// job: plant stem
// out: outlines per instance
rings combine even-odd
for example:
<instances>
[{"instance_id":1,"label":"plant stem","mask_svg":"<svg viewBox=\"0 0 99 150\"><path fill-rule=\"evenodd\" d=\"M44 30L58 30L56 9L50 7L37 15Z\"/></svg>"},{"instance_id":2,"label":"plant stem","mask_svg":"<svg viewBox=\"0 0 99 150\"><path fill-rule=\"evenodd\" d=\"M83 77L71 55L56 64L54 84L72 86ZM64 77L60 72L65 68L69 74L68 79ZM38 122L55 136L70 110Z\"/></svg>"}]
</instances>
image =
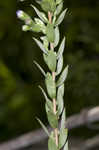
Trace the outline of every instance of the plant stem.
<instances>
[{"instance_id":1,"label":"plant stem","mask_svg":"<svg viewBox=\"0 0 99 150\"><path fill-rule=\"evenodd\" d=\"M58 128L55 128L54 131L55 137L55 141L57 147L58 145ZM56 106L56 99L54 97L53 102L53 111L55 115L57 111ZM52 22L52 13L50 12L48 12L48 17L50 25ZM52 43L50 43L50 49L54 51L54 44ZM54 81L55 81L55 72L52 72L52 76Z\"/></svg>"}]
</instances>

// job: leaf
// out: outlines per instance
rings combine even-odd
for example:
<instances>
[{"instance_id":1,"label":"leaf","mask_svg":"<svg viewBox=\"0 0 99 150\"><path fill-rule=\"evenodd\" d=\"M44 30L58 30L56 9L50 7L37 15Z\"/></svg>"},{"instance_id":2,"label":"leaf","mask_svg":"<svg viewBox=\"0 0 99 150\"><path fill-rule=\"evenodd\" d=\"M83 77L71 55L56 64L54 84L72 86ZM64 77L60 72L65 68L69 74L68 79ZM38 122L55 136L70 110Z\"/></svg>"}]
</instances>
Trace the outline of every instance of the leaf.
<instances>
[{"instance_id":1,"label":"leaf","mask_svg":"<svg viewBox=\"0 0 99 150\"><path fill-rule=\"evenodd\" d=\"M60 56L61 57L64 51L65 45L65 37L64 37L60 45L59 49L57 53L57 58L58 60Z\"/></svg>"},{"instance_id":2,"label":"leaf","mask_svg":"<svg viewBox=\"0 0 99 150\"><path fill-rule=\"evenodd\" d=\"M54 46L55 48L58 44L60 39L60 35L58 25L55 29L55 35Z\"/></svg>"},{"instance_id":3,"label":"leaf","mask_svg":"<svg viewBox=\"0 0 99 150\"><path fill-rule=\"evenodd\" d=\"M65 128L66 120L66 113L65 108L64 108L61 118L61 129L64 128Z\"/></svg>"},{"instance_id":4,"label":"leaf","mask_svg":"<svg viewBox=\"0 0 99 150\"><path fill-rule=\"evenodd\" d=\"M42 92L44 96L46 101L50 101L48 97L47 96L47 95L44 90L40 85L39 87Z\"/></svg>"},{"instance_id":5,"label":"leaf","mask_svg":"<svg viewBox=\"0 0 99 150\"><path fill-rule=\"evenodd\" d=\"M65 9L60 15L57 20L55 24L55 26L59 25L59 23L60 25L63 20L67 11L67 9Z\"/></svg>"},{"instance_id":6,"label":"leaf","mask_svg":"<svg viewBox=\"0 0 99 150\"><path fill-rule=\"evenodd\" d=\"M63 6L63 2L62 2L57 6L56 11L56 15L59 15L62 10Z\"/></svg>"},{"instance_id":7,"label":"leaf","mask_svg":"<svg viewBox=\"0 0 99 150\"><path fill-rule=\"evenodd\" d=\"M40 19L44 22L47 23L48 21L48 20L43 12L40 12L36 7L31 4L31 8L32 6L33 8L37 14Z\"/></svg>"},{"instance_id":8,"label":"leaf","mask_svg":"<svg viewBox=\"0 0 99 150\"><path fill-rule=\"evenodd\" d=\"M46 110L48 121L52 128L57 128L58 126L58 119L57 115L52 112L48 110L47 106L46 105Z\"/></svg>"},{"instance_id":9,"label":"leaf","mask_svg":"<svg viewBox=\"0 0 99 150\"><path fill-rule=\"evenodd\" d=\"M68 150L68 140L65 145L63 150Z\"/></svg>"},{"instance_id":10,"label":"leaf","mask_svg":"<svg viewBox=\"0 0 99 150\"><path fill-rule=\"evenodd\" d=\"M59 57L57 65L57 68L56 75L59 75L61 73L63 66L63 56L62 56L60 57Z\"/></svg>"},{"instance_id":11,"label":"leaf","mask_svg":"<svg viewBox=\"0 0 99 150\"><path fill-rule=\"evenodd\" d=\"M47 51L48 49L49 43L47 38L48 37L45 36L41 37L41 41L42 39L44 47Z\"/></svg>"},{"instance_id":12,"label":"leaf","mask_svg":"<svg viewBox=\"0 0 99 150\"><path fill-rule=\"evenodd\" d=\"M62 85L58 88L57 96L57 100L58 110L58 114L60 115L62 113L64 105L63 99L64 91L64 84Z\"/></svg>"},{"instance_id":13,"label":"leaf","mask_svg":"<svg viewBox=\"0 0 99 150\"><path fill-rule=\"evenodd\" d=\"M48 141L48 150L58 150L58 149L52 137L50 137Z\"/></svg>"},{"instance_id":14,"label":"leaf","mask_svg":"<svg viewBox=\"0 0 99 150\"><path fill-rule=\"evenodd\" d=\"M46 101L47 109L52 111L53 113L53 104L49 99L46 94L44 90L40 85L39 87L42 92L44 96Z\"/></svg>"},{"instance_id":15,"label":"leaf","mask_svg":"<svg viewBox=\"0 0 99 150\"><path fill-rule=\"evenodd\" d=\"M53 43L55 38L55 35L54 28L53 24L48 23L46 29L46 33L48 40L48 41Z\"/></svg>"},{"instance_id":16,"label":"leaf","mask_svg":"<svg viewBox=\"0 0 99 150\"><path fill-rule=\"evenodd\" d=\"M64 146L67 139L68 134L68 130L63 128L60 130L59 141L59 149L60 149Z\"/></svg>"},{"instance_id":17,"label":"leaf","mask_svg":"<svg viewBox=\"0 0 99 150\"><path fill-rule=\"evenodd\" d=\"M53 72L55 72L56 68L56 53L55 52L51 50L51 51L48 52L48 55L44 55L46 54L42 55L44 56L44 60L47 65L48 65L49 69Z\"/></svg>"},{"instance_id":18,"label":"leaf","mask_svg":"<svg viewBox=\"0 0 99 150\"><path fill-rule=\"evenodd\" d=\"M60 4L63 0L56 0L56 4Z\"/></svg>"},{"instance_id":19,"label":"leaf","mask_svg":"<svg viewBox=\"0 0 99 150\"><path fill-rule=\"evenodd\" d=\"M47 50L46 50L41 42L35 38L33 38L34 40L43 52L46 54L48 53Z\"/></svg>"},{"instance_id":20,"label":"leaf","mask_svg":"<svg viewBox=\"0 0 99 150\"><path fill-rule=\"evenodd\" d=\"M41 5L42 9L46 12L51 11L49 12L54 12L56 8L56 4L54 0L42 0Z\"/></svg>"},{"instance_id":21,"label":"leaf","mask_svg":"<svg viewBox=\"0 0 99 150\"><path fill-rule=\"evenodd\" d=\"M52 75L49 73L47 73L45 81L47 89L49 95L52 99L56 97L56 88L55 81L53 81Z\"/></svg>"},{"instance_id":22,"label":"leaf","mask_svg":"<svg viewBox=\"0 0 99 150\"><path fill-rule=\"evenodd\" d=\"M44 76L46 76L46 74L42 67L35 61L33 61L34 63L39 69Z\"/></svg>"},{"instance_id":23,"label":"leaf","mask_svg":"<svg viewBox=\"0 0 99 150\"><path fill-rule=\"evenodd\" d=\"M33 28L34 30L34 27L36 28L36 25L39 30L39 32L42 31L45 35L46 31L46 26L45 25L40 19L36 18L34 19L35 21L35 25Z\"/></svg>"},{"instance_id":24,"label":"leaf","mask_svg":"<svg viewBox=\"0 0 99 150\"><path fill-rule=\"evenodd\" d=\"M57 84L57 87L63 84L65 81L67 77L68 73L68 64L66 68L65 66L65 68L61 74L58 80L56 86Z\"/></svg>"},{"instance_id":25,"label":"leaf","mask_svg":"<svg viewBox=\"0 0 99 150\"><path fill-rule=\"evenodd\" d=\"M50 135L46 127L41 121L39 118L36 118L37 120L40 124L44 130L46 134L50 137Z\"/></svg>"}]
</instances>

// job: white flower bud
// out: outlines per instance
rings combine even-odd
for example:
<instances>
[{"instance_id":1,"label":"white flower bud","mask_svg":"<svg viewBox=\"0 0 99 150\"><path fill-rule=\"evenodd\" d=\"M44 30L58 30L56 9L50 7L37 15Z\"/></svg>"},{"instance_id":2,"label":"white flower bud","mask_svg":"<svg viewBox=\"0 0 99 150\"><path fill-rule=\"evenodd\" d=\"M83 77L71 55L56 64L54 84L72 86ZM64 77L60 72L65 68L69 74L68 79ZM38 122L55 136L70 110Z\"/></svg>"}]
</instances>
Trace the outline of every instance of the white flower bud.
<instances>
[{"instance_id":1,"label":"white flower bud","mask_svg":"<svg viewBox=\"0 0 99 150\"><path fill-rule=\"evenodd\" d=\"M29 31L30 29L31 28L27 25L23 25L22 28L23 31Z\"/></svg>"}]
</instances>

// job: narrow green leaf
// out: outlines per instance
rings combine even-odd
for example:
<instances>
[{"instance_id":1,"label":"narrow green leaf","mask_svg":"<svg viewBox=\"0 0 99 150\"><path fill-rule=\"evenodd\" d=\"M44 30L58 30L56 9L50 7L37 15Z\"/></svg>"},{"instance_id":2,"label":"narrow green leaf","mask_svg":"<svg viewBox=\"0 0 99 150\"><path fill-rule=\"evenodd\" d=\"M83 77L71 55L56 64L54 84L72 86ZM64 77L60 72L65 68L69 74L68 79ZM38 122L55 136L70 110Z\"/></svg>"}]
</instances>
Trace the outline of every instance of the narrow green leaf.
<instances>
[{"instance_id":1,"label":"narrow green leaf","mask_svg":"<svg viewBox=\"0 0 99 150\"><path fill-rule=\"evenodd\" d=\"M47 106L46 105L46 110L48 121L52 128L57 128L58 126L58 119L57 115L50 111L49 110Z\"/></svg>"},{"instance_id":2,"label":"narrow green leaf","mask_svg":"<svg viewBox=\"0 0 99 150\"><path fill-rule=\"evenodd\" d=\"M53 24L48 23L46 29L46 33L48 40L48 41L53 43L55 38L55 35L54 28Z\"/></svg>"},{"instance_id":3,"label":"narrow green leaf","mask_svg":"<svg viewBox=\"0 0 99 150\"><path fill-rule=\"evenodd\" d=\"M60 130L59 141L59 149L60 149L64 146L67 139L68 134L68 130L63 128L63 129Z\"/></svg>"},{"instance_id":4,"label":"narrow green leaf","mask_svg":"<svg viewBox=\"0 0 99 150\"><path fill-rule=\"evenodd\" d=\"M44 22L47 23L48 21L48 20L43 12L40 12L36 7L31 4L31 8L32 6L33 8L37 14L40 19Z\"/></svg>"},{"instance_id":5,"label":"narrow green leaf","mask_svg":"<svg viewBox=\"0 0 99 150\"><path fill-rule=\"evenodd\" d=\"M33 61L34 63L39 69L44 76L46 76L46 74L42 67L35 61Z\"/></svg>"},{"instance_id":6,"label":"narrow green leaf","mask_svg":"<svg viewBox=\"0 0 99 150\"><path fill-rule=\"evenodd\" d=\"M57 100L58 110L58 115L60 115L62 113L64 105L63 99L64 91L64 84L62 85L58 88L57 96Z\"/></svg>"},{"instance_id":7,"label":"narrow green leaf","mask_svg":"<svg viewBox=\"0 0 99 150\"><path fill-rule=\"evenodd\" d=\"M36 118L37 120L40 124L44 130L46 134L50 137L50 135L46 127L41 121L39 118Z\"/></svg>"},{"instance_id":8,"label":"narrow green leaf","mask_svg":"<svg viewBox=\"0 0 99 150\"><path fill-rule=\"evenodd\" d=\"M46 101L50 101L48 97L47 96L47 95L44 90L40 85L39 87L42 92L44 96Z\"/></svg>"},{"instance_id":9,"label":"narrow green leaf","mask_svg":"<svg viewBox=\"0 0 99 150\"><path fill-rule=\"evenodd\" d=\"M59 78L56 85L58 86L62 85L65 81L67 77L68 73L68 64L67 67L66 66Z\"/></svg>"},{"instance_id":10,"label":"narrow green leaf","mask_svg":"<svg viewBox=\"0 0 99 150\"><path fill-rule=\"evenodd\" d=\"M35 28L37 27L40 33L42 31L45 35L46 33L46 27L44 23L43 24L43 20L42 22L39 18L34 18L35 22L35 26L34 25L33 28L34 30L34 26Z\"/></svg>"},{"instance_id":11,"label":"narrow green leaf","mask_svg":"<svg viewBox=\"0 0 99 150\"><path fill-rule=\"evenodd\" d=\"M43 42L44 47L47 51L48 49L49 44L48 40L46 36L42 36L41 39Z\"/></svg>"},{"instance_id":12,"label":"narrow green leaf","mask_svg":"<svg viewBox=\"0 0 99 150\"><path fill-rule=\"evenodd\" d=\"M61 129L64 128L65 128L66 120L66 113L65 108L64 108L61 118Z\"/></svg>"},{"instance_id":13,"label":"narrow green leaf","mask_svg":"<svg viewBox=\"0 0 99 150\"><path fill-rule=\"evenodd\" d=\"M59 49L57 53L57 58L58 60L60 56L61 57L64 51L65 45L65 37L64 37L60 45Z\"/></svg>"},{"instance_id":14,"label":"narrow green leaf","mask_svg":"<svg viewBox=\"0 0 99 150\"><path fill-rule=\"evenodd\" d=\"M49 98L48 99L47 95L44 90L40 85L39 87L43 94L46 101L46 107L48 111L49 111L49 110L53 112L53 104Z\"/></svg>"},{"instance_id":15,"label":"narrow green leaf","mask_svg":"<svg viewBox=\"0 0 99 150\"><path fill-rule=\"evenodd\" d=\"M65 145L63 150L68 150L68 140Z\"/></svg>"},{"instance_id":16,"label":"narrow green leaf","mask_svg":"<svg viewBox=\"0 0 99 150\"><path fill-rule=\"evenodd\" d=\"M48 150L58 150L58 149L52 137L50 137L48 141Z\"/></svg>"},{"instance_id":17,"label":"narrow green leaf","mask_svg":"<svg viewBox=\"0 0 99 150\"><path fill-rule=\"evenodd\" d=\"M54 47L57 47L58 44L60 39L60 35L58 25L55 29L55 38L54 43Z\"/></svg>"},{"instance_id":18,"label":"narrow green leaf","mask_svg":"<svg viewBox=\"0 0 99 150\"><path fill-rule=\"evenodd\" d=\"M42 9L46 12L51 11L49 12L54 12L56 8L56 4L54 0L42 0L41 5Z\"/></svg>"},{"instance_id":19,"label":"narrow green leaf","mask_svg":"<svg viewBox=\"0 0 99 150\"><path fill-rule=\"evenodd\" d=\"M67 11L67 9L65 9L60 15L57 20L55 24L56 26L60 24L61 24L61 23L63 20Z\"/></svg>"},{"instance_id":20,"label":"narrow green leaf","mask_svg":"<svg viewBox=\"0 0 99 150\"><path fill-rule=\"evenodd\" d=\"M56 3L57 5L61 3L63 0L56 0Z\"/></svg>"},{"instance_id":21,"label":"narrow green leaf","mask_svg":"<svg viewBox=\"0 0 99 150\"><path fill-rule=\"evenodd\" d=\"M59 75L61 73L63 66L63 56L62 56L60 57L59 57L57 65L57 68L56 75Z\"/></svg>"},{"instance_id":22,"label":"narrow green leaf","mask_svg":"<svg viewBox=\"0 0 99 150\"><path fill-rule=\"evenodd\" d=\"M56 97L56 88L55 81L53 81L52 75L49 73L47 73L46 77L45 82L47 89L49 95L52 99Z\"/></svg>"},{"instance_id":23,"label":"narrow green leaf","mask_svg":"<svg viewBox=\"0 0 99 150\"><path fill-rule=\"evenodd\" d=\"M59 15L62 10L63 6L63 2L62 2L57 6L56 11L56 15Z\"/></svg>"},{"instance_id":24,"label":"narrow green leaf","mask_svg":"<svg viewBox=\"0 0 99 150\"><path fill-rule=\"evenodd\" d=\"M46 54L42 55L44 56L44 60L47 65L48 65L49 69L53 72L55 72L56 68L56 53L55 52L51 50L51 51L48 52L48 55L44 55Z\"/></svg>"},{"instance_id":25,"label":"narrow green leaf","mask_svg":"<svg viewBox=\"0 0 99 150\"><path fill-rule=\"evenodd\" d=\"M48 53L47 50L46 50L41 42L35 38L33 38L34 40L43 52L46 54Z\"/></svg>"}]
</instances>

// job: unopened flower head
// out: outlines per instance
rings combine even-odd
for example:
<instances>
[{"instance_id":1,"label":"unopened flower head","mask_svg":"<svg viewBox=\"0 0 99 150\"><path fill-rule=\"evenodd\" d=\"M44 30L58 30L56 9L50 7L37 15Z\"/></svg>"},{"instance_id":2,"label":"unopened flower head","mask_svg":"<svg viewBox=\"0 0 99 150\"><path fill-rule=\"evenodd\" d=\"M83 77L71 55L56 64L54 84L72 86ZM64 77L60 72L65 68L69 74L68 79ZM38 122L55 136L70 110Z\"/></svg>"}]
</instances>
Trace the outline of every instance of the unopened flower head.
<instances>
[{"instance_id":1,"label":"unopened flower head","mask_svg":"<svg viewBox=\"0 0 99 150\"><path fill-rule=\"evenodd\" d=\"M30 29L31 28L27 25L23 25L22 28L23 31L29 31Z\"/></svg>"},{"instance_id":2,"label":"unopened flower head","mask_svg":"<svg viewBox=\"0 0 99 150\"><path fill-rule=\"evenodd\" d=\"M24 12L22 10L18 10L16 13L18 18L22 19L24 16Z\"/></svg>"}]
</instances>

